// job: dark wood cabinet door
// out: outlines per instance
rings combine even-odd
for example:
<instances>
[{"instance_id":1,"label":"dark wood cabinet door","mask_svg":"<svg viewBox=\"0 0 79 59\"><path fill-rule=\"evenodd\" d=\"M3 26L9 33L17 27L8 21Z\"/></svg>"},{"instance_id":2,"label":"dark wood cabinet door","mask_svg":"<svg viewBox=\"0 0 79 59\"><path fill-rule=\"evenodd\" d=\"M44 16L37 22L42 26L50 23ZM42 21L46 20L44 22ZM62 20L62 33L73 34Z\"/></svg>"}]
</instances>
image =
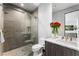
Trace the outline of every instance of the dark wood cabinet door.
<instances>
[{"instance_id":1,"label":"dark wood cabinet door","mask_svg":"<svg viewBox=\"0 0 79 59\"><path fill-rule=\"evenodd\" d=\"M63 47L49 42L45 42L45 49L46 53L45 51L46 55L47 56L60 56L64 55L63 52Z\"/></svg>"},{"instance_id":2,"label":"dark wood cabinet door","mask_svg":"<svg viewBox=\"0 0 79 59\"><path fill-rule=\"evenodd\" d=\"M45 42L45 55L48 56L55 56L55 45L51 43L47 42Z\"/></svg>"},{"instance_id":3,"label":"dark wood cabinet door","mask_svg":"<svg viewBox=\"0 0 79 59\"><path fill-rule=\"evenodd\" d=\"M75 56L79 56L79 51L76 51L75 54Z\"/></svg>"},{"instance_id":4,"label":"dark wood cabinet door","mask_svg":"<svg viewBox=\"0 0 79 59\"><path fill-rule=\"evenodd\" d=\"M50 54L52 55L49 56L56 56L56 45L51 43L51 50Z\"/></svg>"},{"instance_id":5,"label":"dark wood cabinet door","mask_svg":"<svg viewBox=\"0 0 79 59\"><path fill-rule=\"evenodd\" d=\"M51 44L50 44L47 42L45 42L45 55L48 56L50 55L51 49Z\"/></svg>"},{"instance_id":6,"label":"dark wood cabinet door","mask_svg":"<svg viewBox=\"0 0 79 59\"><path fill-rule=\"evenodd\" d=\"M56 52L55 50L56 56L63 56L64 55L63 48L62 46L56 45L55 44L55 48Z\"/></svg>"},{"instance_id":7,"label":"dark wood cabinet door","mask_svg":"<svg viewBox=\"0 0 79 59\"><path fill-rule=\"evenodd\" d=\"M64 53L64 56L75 56L75 53L76 51L72 49L64 47L64 51L63 49Z\"/></svg>"}]
</instances>

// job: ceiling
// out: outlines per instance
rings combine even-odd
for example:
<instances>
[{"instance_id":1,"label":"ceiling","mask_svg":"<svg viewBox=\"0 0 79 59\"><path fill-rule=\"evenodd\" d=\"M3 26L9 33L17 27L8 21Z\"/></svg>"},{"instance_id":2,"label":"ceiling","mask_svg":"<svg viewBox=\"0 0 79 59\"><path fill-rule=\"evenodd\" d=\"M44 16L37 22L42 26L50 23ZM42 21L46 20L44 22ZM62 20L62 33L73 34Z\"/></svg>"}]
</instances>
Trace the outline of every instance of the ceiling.
<instances>
[{"instance_id":1,"label":"ceiling","mask_svg":"<svg viewBox=\"0 0 79 59\"><path fill-rule=\"evenodd\" d=\"M78 4L79 3L53 3L53 12L55 12L68 8Z\"/></svg>"},{"instance_id":2,"label":"ceiling","mask_svg":"<svg viewBox=\"0 0 79 59\"><path fill-rule=\"evenodd\" d=\"M41 4L39 3L12 3L12 4L25 9L30 12L32 12Z\"/></svg>"},{"instance_id":3,"label":"ceiling","mask_svg":"<svg viewBox=\"0 0 79 59\"><path fill-rule=\"evenodd\" d=\"M12 3L15 5L25 9L28 11L33 12L38 6L39 8L40 3ZM79 3L52 3L53 8L53 12L55 12L68 8L78 4Z\"/></svg>"}]
</instances>

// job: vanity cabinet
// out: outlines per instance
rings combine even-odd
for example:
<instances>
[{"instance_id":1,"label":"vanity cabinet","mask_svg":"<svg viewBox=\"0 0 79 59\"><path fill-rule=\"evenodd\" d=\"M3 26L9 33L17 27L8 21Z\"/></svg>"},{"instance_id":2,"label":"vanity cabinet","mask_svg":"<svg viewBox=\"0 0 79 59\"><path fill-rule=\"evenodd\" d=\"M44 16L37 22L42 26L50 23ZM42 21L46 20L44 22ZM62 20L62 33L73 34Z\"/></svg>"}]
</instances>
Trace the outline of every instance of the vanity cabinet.
<instances>
[{"instance_id":1,"label":"vanity cabinet","mask_svg":"<svg viewBox=\"0 0 79 59\"><path fill-rule=\"evenodd\" d=\"M45 55L48 56L79 56L79 51L78 51L65 47L52 43L46 41L45 44Z\"/></svg>"}]
</instances>

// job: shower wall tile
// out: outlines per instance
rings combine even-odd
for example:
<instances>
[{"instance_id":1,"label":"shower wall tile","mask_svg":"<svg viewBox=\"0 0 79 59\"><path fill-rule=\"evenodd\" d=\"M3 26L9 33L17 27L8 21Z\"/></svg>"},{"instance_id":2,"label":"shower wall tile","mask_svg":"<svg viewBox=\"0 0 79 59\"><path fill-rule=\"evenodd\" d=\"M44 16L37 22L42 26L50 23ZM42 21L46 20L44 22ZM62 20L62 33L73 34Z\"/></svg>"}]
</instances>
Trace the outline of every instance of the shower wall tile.
<instances>
[{"instance_id":1,"label":"shower wall tile","mask_svg":"<svg viewBox=\"0 0 79 59\"><path fill-rule=\"evenodd\" d=\"M22 46L26 45L26 43L24 42L26 38L25 39L24 34L27 34L28 30L27 32L27 27L30 26L30 22L29 13L26 12L24 13L18 11L8 8L6 9L5 7L5 12L7 12L7 14L4 14L4 31L3 29L5 38L4 48L4 51L8 51L19 47ZM29 39L30 41L30 38Z\"/></svg>"}]
</instances>

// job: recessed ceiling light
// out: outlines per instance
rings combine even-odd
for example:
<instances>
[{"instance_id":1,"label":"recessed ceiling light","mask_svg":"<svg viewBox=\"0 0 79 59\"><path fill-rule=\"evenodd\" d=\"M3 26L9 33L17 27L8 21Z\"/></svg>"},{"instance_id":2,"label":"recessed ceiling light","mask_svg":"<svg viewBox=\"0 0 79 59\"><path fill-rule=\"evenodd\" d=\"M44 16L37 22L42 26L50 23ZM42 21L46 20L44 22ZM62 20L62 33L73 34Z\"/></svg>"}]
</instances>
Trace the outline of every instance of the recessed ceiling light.
<instances>
[{"instance_id":1,"label":"recessed ceiling light","mask_svg":"<svg viewBox=\"0 0 79 59\"><path fill-rule=\"evenodd\" d=\"M21 2L21 6L24 6L23 2L22 4Z\"/></svg>"}]
</instances>

